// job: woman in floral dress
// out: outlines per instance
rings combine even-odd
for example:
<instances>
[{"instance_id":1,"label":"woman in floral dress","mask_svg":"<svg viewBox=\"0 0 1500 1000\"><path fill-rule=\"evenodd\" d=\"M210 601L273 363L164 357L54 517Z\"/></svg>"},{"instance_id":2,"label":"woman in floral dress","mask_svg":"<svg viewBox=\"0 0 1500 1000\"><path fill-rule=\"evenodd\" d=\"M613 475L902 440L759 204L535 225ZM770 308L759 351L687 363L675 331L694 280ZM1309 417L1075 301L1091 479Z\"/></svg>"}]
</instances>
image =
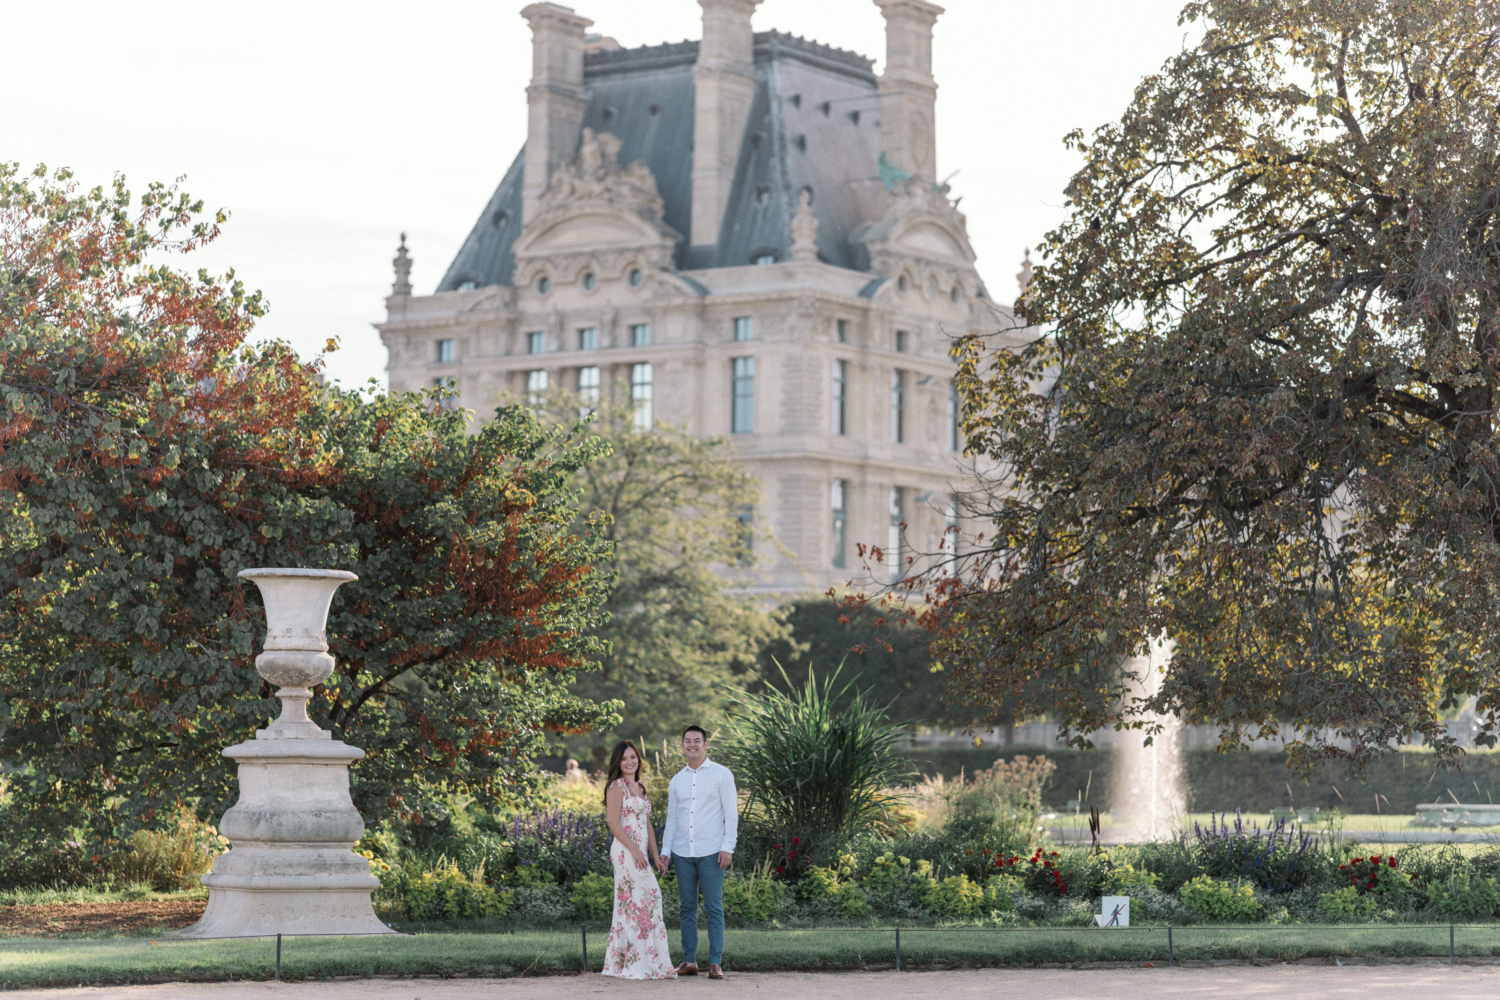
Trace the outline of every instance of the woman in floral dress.
<instances>
[{"instance_id":1,"label":"woman in floral dress","mask_svg":"<svg viewBox=\"0 0 1500 1000\"><path fill-rule=\"evenodd\" d=\"M609 850L614 872L614 911L602 974L628 979L676 979L662 914L662 901L659 886L646 852L654 863L659 853L654 832L649 820L650 802L641 783L641 758L631 741L618 742L612 753L604 797L609 827L615 838Z\"/></svg>"}]
</instances>

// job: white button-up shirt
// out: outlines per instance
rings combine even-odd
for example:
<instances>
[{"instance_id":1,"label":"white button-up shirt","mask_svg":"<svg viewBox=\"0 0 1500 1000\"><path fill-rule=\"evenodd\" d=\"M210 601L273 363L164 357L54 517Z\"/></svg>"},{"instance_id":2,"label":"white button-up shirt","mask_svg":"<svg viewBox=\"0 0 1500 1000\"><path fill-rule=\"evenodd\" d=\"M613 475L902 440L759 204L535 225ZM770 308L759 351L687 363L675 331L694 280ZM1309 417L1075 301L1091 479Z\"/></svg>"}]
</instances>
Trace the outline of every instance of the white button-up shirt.
<instances>
[{"instance_id":1,"label":"white button-up shirt","mask_svg":"<svg viewBox=\"0 0 1500 1000\"><path fill-rule=\"evenodd\" d=\"M737 837L737 795L733 777L730 769L706 759L698 769L686 767L671 779L669 786L667 816L659 853L666 857L676 855L692 858L716 855L720 852L733 852Z\"/></svg>"}]
</instances>

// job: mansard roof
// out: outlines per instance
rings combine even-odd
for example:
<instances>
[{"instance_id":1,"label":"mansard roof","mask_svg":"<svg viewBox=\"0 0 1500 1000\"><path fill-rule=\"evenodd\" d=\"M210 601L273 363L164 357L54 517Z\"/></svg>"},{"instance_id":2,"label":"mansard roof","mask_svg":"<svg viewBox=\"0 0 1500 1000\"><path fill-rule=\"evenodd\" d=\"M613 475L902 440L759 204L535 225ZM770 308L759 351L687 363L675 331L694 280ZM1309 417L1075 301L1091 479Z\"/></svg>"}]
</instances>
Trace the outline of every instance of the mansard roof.
<instances>
[{"instance_id":1,"label":"mansard roof","mask_svg":"<svg viewBox=\"0 0 1500 1000\"><path fill-rule=\"evenodd\" d=\"M707 246L678 245L673 263L684 270L743 265L768 252L785 261L791 242L790 222L803 187L812 188L819 258L837 266L868 271L870 263L863 244L850 237L879 216L879 112L877 82L870 60L858 54L771 30L754 34L754 52L757 80L718 244ZM582 126L620 138L620 164L641 160L651 169L664 204L662 221L681 234L691 233L694 103L693 73L699 43L687 42L592 52L585 57L584 82L589 99ZM469 280L480 286L511 283L515 262L513 246L521 228L524 155L518 153L436 290L452 290Z\"/></svg>"}]
</instances>

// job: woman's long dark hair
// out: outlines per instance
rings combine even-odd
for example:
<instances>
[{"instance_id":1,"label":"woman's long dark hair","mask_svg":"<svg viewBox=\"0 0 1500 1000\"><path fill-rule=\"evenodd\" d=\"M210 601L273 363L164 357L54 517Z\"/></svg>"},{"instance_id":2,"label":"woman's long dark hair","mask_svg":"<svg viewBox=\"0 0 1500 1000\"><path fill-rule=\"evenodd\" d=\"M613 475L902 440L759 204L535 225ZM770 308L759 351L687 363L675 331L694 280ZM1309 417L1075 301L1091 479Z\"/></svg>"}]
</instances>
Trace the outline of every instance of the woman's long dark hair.
<instances>
[{"instance_id":1,"label":"woman's long dark hair","mask_svg":"<svg viewBox=\"0 0 1500 1000\"><path fill-rule=\"evenodd\" d=\"M607 779L605 783L604 800L607 808L607 800L608 790L615 780L623 777L621 766L621 760L626 749L634 751L639 763L636 780L642 783L646 767L646 763L643 756L631 741L619 741L613 749L610 760Z\"/></svg>"}]
</instances>

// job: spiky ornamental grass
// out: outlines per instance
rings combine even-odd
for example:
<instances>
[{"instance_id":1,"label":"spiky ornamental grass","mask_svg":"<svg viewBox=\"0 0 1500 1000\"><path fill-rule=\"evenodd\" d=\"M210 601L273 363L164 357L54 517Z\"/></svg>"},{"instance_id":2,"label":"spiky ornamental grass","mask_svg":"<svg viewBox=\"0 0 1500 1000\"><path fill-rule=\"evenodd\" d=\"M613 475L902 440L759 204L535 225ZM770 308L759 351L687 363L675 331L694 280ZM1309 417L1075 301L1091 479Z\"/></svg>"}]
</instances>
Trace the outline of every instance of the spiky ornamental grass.
<instances>
[{"instance_id":1,"label":"spiky ornamental grass","mask_svg":"<svg viewBox=\"0 0 1500 1000\"><path fill-rule=\"evenodd\" d=\"M802 844L801 857L816 857L872 825L894 800L885 789L912 776L910 764L896 752L905 728L888 720L889 705L875 705L849 681L839 686L841 667L820 680L812 669L801 687L794 687L778 662L784 689L773 687L760 696L742 692L743 704L731 718L723 750L740 783L751 793L744 813L758 818L782 839L783 848L795 836Z\"/></svg>"}]
</instances>

